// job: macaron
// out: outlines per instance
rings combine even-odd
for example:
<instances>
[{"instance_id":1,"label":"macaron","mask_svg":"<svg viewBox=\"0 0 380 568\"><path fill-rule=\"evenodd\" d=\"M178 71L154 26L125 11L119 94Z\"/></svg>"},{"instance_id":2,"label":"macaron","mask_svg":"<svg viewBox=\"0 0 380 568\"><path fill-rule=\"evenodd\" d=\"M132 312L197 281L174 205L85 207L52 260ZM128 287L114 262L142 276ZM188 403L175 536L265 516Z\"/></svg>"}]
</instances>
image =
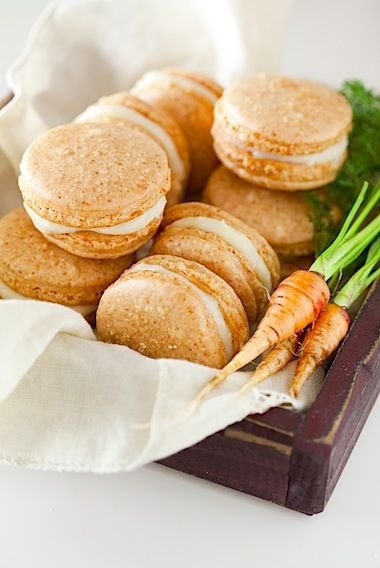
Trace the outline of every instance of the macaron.
<instances>
[{"instance_id":1,"label":"macaron","mask_svg":"<svg viewBox=\"0 0 380 568\"><path fill-rule=\"evenodd\" d=\"M202 197L205 202L223 209L255 229L263 236L279 255L293 257L313 254L314 249L314 229L311 220L312 213L303 193L282 191L274 191L261 188L238 177L223 166L219 166L210 176Z\"/></svg>"},{"instance_id":2,"label":"macaron","mask_svg":"<svg viewBox=\"0 0 380 568\"><path fill-rule=\"evenodd\" d=\"M334 180L347 155L348 135L352 125L352 110L344 97L334 90L326 86L306 80L276 75L260 74L255 76L248 77L227 88L215 106L215 118L212 130L215 150L221 162L237 175L250 182L269 189L295 191L321 187Z\"/></svg>"},{"instance_id":3,"label":"macaron","mask_svg":"<svg viewBox=\"0 0 380 568\"><path fill-rule=\"evenodd\" d=\"M30 299L39 300L62 304L74 309L86 317L95 311L100 298L104 290L119 277L122 272L131 265L134 259L134 255L108 260L85 259L71 254L46 240L36 229L23 208L17 208L8 214L0 220L0 299Z\"/></svg>"},{"instance_id":4,"label":"macaron","mask_svg":"<svg viewBox=\"0 0 380 568\"><path fill-rule=\"evenodd\" d=\"M183 359L216 368L222 368L242 346L248 338L248 324L244 308L232 288L222 279L201 264L173 256L156 255L148 257L140 261L122 275L103 295L97 314L97 330L99 339L105 342L125 345L149 357Z\"/></svg>"},{"instance_id":5,"label":"macaron","mask_svg":"<svg viewBox=\"0 0 380 568\"><path fill-rule=\"evenodd\" d=\"M172 206L166 210L162 226L164 230L158 234L151 249L150 254L166 254L173 255L200 263L225 280L235 291L242 303L251 322L264 310L270 293L279 281L279 263L276 253L259 233L225 211L203 203L189 202Z\"/></svg>"},{"instance_id":6,"label":"macaron","mask_svg":"<svg viewBox=\"0 0 380 568\"><path fill-rule=\"evenodd\" d=\"M197 73L175 68L165 68L160 70L148 72L136 83L131 92L138 97L165 111L176 120L187 138L190 151L191 168L188 189L189 193L196 193L202 190L205 183L211 172L216 166L218 161L213 148L211 129L213 118L214 105L222 93L222 88L209 78Z\"/></svg>"},{"instance_id":7,"label":"macaron","mask_svg":"<svg viewBox=\"0 0 380 568\"><path fill-rule=\"evenodd\" d=\"M170 172L166 155L160 146L146 134L122 125L103 123L71 124L57 127L44 133L35 140L24 153L20 167L19 185L27 212L38 230L50 241L71 253L82 257L100 259L115 258L134 252L151 238L160 224L166 203L166 195L170 188Z\"/></svg>"},{"instance_id":8,"label":"macaron","mask_svg":"<svg viewBox=\"0 0 380 568\"><path fill-rule=\"evenodd\" d=\"M171 173L171 188L167 196L168 203L172 204L181 201L184 195L190 169L189 152L187 141L182 131L176 122L163 110L156 108L126 92L122 92L100 98L95 104L90 106L76 118L74 122L107 122L120 123L144 132L159 144L166 153Z\"/></svg>"}]
</instances>

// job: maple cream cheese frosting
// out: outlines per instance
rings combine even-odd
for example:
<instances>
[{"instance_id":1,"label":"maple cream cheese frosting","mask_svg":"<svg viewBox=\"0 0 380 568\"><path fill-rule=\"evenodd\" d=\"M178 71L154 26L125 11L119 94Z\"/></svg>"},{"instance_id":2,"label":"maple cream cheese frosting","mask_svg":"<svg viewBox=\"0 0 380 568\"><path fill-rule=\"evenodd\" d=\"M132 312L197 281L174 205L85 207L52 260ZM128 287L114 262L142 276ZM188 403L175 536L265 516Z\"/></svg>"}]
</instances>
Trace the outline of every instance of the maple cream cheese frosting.
<instances>
[{"instance_id":1,"label":"maple cream cheese frosting","mask_svg":"<svg viewBox=\"0 0 380 568\"><path fill-rule=\"evenodd\" d=\"M120 124L100 122L71 124L54 128L38 137L25 152L21 162L19 184L26 210L36 226L48 240L71 253L86 258L102 259L115 258L134 252L148 241L156 231L161 221L170 185L170 171L166 154L159 144L144 133Z\"/></svg>"},{"instance_id":2,"label":"maple cream cheese frosting","mask_svg":"<svg viewBox=\"0 0 380 568\"><path fill-rule=\"evenodd\" d=\"M0 220L0 297L4 300L38 300L62 304L73 309L86 316L95 311L102 293L134 261L134 255L127 256L111 260L100 260L86 259L71 254L46 240L43 236L34 226L23 208L17 208Z\"/></svg>"},{"instance_id":3,"label":"maple cream cheese frosting","mask_svg":"<svg viewBox=\"0 0 380 568\"><path fill-rule=\"evenodd\" d=\"M263 311L268 301L268 297L279 278L279 262L276 254L264 238L255 230L221 209L200 202L188 202L169 207L165 212L161 230L155 238L149 254L169 254L201 263L226 281L235 291L242 303L251 322Z\"/></svg>"},{"instance_id":4,"label":"maple cream cheese frosting","mask_svg":"<svg viewBox=\"0 0 380 568\"><path fill-rule=\"evenodd\" d=\"M76 118L75 122L107 122L120 123L145 133L158 143L166 153L171 173L171 187L167 197L169 205L182 200L187 183L190 167L189 149L186 138L180 127L172 117L162 109L155 108L151 105L124 91L105 97L100 98L96 103L90 106Z\"/></svg>"},{"instance_id":5,"label":"maple cream cheese frosting","mask_svg":"<svg viewBox=\"0 0 380 568\"><path fill-rule=\"evenodd\" d=\"M129 235L143 230L147 228L151 222L161 218L166 204L166 198L162 196L157 203L141 215L129 221L108 227L94 227L83 229L68 226L52 222L42 217L33 211L29 206L24 203L25 210L38 230L45 234L73 234L84 230L87 231L105 235Z\"/></svg>"},{"instance_id":6,"label":"maple cream cheese frosting","mask_svg":"<svg viewBox=\"0 0 380 568\"><path fill-rule=\"evenodd\" d=\"M317 164L322 164L331 162L334 163L340 163L345 156L348 144L348 138L346 135L341 141L320 152L302 155L284 155L261 151L256 149L251 149L247 147L241 147L244 149L251 152L255 158L284 162L284 163L303 164L311 166Z\"/></svg>"},{"instance_id":7,"label":"maple cream cheese frosting","mask_svg":"<svg viewBox=\"0 0 380 568\"><path fill-rule=\"evenodd\" d=\"M173 68L165 68L160 70L148 72L135 84L131 91L134 95L148 103L157 109L164 111L174 119L180 127L186 137L190 153L190 175L187 189L187 193L196 193L202 190L211 172L216 166L218 162L213 146L211 134L215 104L222 93L220 86L206 76L183 69Z\"/></svg>"},{"instance_id":8,"label":"maple cream cheese frosting","mask_svg":"<svg viewBox=\"0 0 380 568\"><path fill-rule=\"evenodd\" d=\"M248 321L242 305L234 290L221 278L201 264L170 255L154 255L140 261L130 269L125 271L116 282L106 290L101 300L97 313L97 329L99 339L106 342L123 344L147 356L157 358L165 357L183 359L218 368L222 367L242 346L248 338Z\"/></svg>"},{"instance_id":9,"label":"maple cream cheese frosting","mask_svg":"<svg viewBox=\"0 0 380 568\"><path fill-rule=\"evenodd\" d=\"M350 106L342 95L327 86L300 79L276 75L260 74L255 76L245 78L225 90L215 107L215 118L212 130L215 150L222 163L238 176L256 185L271 189L293 191L317 188L333 181L347 154L348 134L352 125L352 111Z\"/></svg>"}]
</instances>

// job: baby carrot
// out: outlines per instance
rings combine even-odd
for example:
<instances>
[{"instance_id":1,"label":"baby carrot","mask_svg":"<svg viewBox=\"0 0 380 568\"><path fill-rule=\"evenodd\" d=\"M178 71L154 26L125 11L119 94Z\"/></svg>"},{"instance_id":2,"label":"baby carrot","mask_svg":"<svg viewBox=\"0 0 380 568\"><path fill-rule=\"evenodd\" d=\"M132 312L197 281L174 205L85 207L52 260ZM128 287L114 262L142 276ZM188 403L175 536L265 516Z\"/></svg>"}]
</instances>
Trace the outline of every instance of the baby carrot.
<instances>
[{"instance_id":1,"label":"baby carrot","mask_svg":"<svg viewBox=\"0 0 380 568\"><path fill-rule=\"evenodd\" d=\"M248 381L237 394L242 394L252 387L260 383L272 375L283 369L292 358L296 356L300 342L299 334L294 334L283 342L269 351L264 357Z\"/></svg>"},{"instance_id":2,"label":"baby carrot","mask_svg":"<svg viewBox=\"0 0 380 568\"><path fill-rule=\"evenodd\" d=\"M290 386L290 392L293 396L297 397L305 383L317 367L325 361L337 348L348 332L350 322L350 318L347 310L375 279L380 276L380 269L374 270L380 259L380 237L370 246L365 265L355 273L334 297L331 303L322 311L311 329L306 333L301 350L294 377Z\"/></svg>"},{"instance_id":3,"label":"baby carrot","mask_svg":"<svg viewBox=\"0 0 380 568\"><path fill-rule=\"evenodd\" d=\"M330 291L324 279L318 273L302 270L298 270L283 280L271 296L268 308L252 337L224 368L212 379L205 386L199 393L193 403L198 402L212 390L226 379L229 375L238 370L256 358L268 349L284 341L304 328L313 321L328 302L330 297Z\"/></svg>"},{"instance_id":4,"label":"baby carrot","mask_svg":"<svg viewBox=\"0 0 380 568\"><path fill-rule=\"evenodd\" d=\"M315 320L328 303L330 298L330 290L325 282L358 257L378 233L380 226L380 218L376 218L363 229L359 229L380 198L380 184L375 187L367 202L364 200L369 184L364 184L358 197L343 224L335 240L313 264L309 271L298 270L283 280L272 294L268 308L252 337L224 368L204 386L193 401L193 408L211 391L223 382L231 374L255 359L268 349L276 346L303 329Z\"/></svg>"},{"instance_id":5,"label":"baby carrot","mask_svg":"<svg viewBox=\"0 0 380 568\"><path fill-rule=\"evenodd\" d=\"M312 327L307 332L301 348L301 353L297 363L296 372L290 386L290 394L295 397L298 396L304 384L320 364L326 360L337 348L346 335L348 331L350 323L350 318L346 309L333 303L329 303L321 313Z\"/></svg>"}]
</instances>

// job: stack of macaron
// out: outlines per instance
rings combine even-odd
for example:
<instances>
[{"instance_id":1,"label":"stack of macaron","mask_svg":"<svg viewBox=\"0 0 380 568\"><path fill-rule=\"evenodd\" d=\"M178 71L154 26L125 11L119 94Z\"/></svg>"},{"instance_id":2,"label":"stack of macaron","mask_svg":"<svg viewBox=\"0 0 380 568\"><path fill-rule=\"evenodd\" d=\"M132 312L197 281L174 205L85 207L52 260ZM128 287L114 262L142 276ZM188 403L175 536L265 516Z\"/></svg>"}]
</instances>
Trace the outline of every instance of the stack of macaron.
<instances>
[{"instance_id":1,"label":"stack of macaron","mask_svg":"<svg viewBox=\"0 0 380 568\"><path fill-rule=\"evenodd\" d=\"M215 117L212 129L215 150L222 164L209 178L203 196L206 202L224 209L258 230L281 256L283 270L295 265L306 266L313 251L314 230L311 221L311 211L303 195L305 190L322 188L335 178L346 157L349 133L352 123L352 109L343 97L331 88L309 81L274 75L260 74L245 79L225 89L222 96L215 105ZM340 212L333 211L334 216Z\"/></svg>"},{"instance_id":2,"label":"stack of macaron","mask_svg":"<svg viewBox=\"0 0 380 568\"><path fill-rule=\"evenodd\" d=\"M26 150L21 162L19 182L24 208L17 209L0 220L0 297L44 300L70 306L86 316L95 312L99 340L126 345L148 356L178 358L222 368L248 339L250 326L262 315L271 293L285 269L295 263L306 265L313 250L313 229L307 204L298 191L322 186L334 178L346 155L347 137L351 124L351 110L343 98L329 88L305 81L261 75L240 82L224 91L208 77L181 69L167 68L145 74L130 91L103 97L83 111L72 124L55 127L38 137ZM180 202L202 191L204 201ZM149 254L135 264L144 248Z\"/></svg>"},{"instance_id":3,"label":"stack of macaron","mask_svg":"<svg viewBox=\"0 0 380 568\"><path fill-rule=\"evenodd\" d=\"M161 222L170 185L170 172L166 154L159 144L143 133L122 125L103 123L69 124L51 129L36 139L25 151L20 166L19 185L23 200L24 209L16 209L0 220L0 246L2 253L0 264L0 298L5 299L35 299L59 303L73 308L87 316L95 312L102 293L112 283L135 261L135 252L155 234Z\"/></svg>"}]
</instances>

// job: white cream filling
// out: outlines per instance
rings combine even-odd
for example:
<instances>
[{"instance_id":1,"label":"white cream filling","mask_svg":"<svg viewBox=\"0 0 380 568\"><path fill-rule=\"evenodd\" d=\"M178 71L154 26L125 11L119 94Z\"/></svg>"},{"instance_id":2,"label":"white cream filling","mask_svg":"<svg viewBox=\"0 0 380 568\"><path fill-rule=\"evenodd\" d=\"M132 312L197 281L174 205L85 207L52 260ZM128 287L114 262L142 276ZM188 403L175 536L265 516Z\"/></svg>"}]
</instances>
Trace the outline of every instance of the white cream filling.
<instances>
[{"instance_id":1,"label":"white cream filling","mask_svg":"<svg viewBox=\"0 0 380 568\"><path fill-rule=\"evenodd\" d=\"M145 264L135 264L128 272L149 271L170 275L190 286L198 295L215 321L216 329L225 349L226 355L229 360L233 357L233 343L232 334L224 318L221 310L216 299L204 292L185 277L177 273L167 269L159 265L152 265L143 263Z\"/></svg>"},{"instance_id":2,"label":"white cream filling","mask_svg":"<svg viewBox=\"0 0 380 568\"><path fill-rule=\"evenodd\" d=\"M173 222L170 226L188 228L195 228L212 233L220 237L227 243L242 253L247 259L252 269L269 292L272 290L272 279L270 271L255 246L249 238L240 231L230 226L223 220L219 220L201 216L199 217L186 217Z\"/></svg>"},{"instance_id":3,"label":"white cream filling","mask_svg":"<svg viewBox=\"0 0 380 568\"><path fill-rule=\"evenodd\" d=\"M341 141L320 152L304 155L282 155L274 153L260 151L260 150L244 147L245 150L250 152L255 158L272 160L287 163L301 164L311 166L318 164L330 163L339 163L341 160L348 146L348 138L344 137Z\"/></svg>"},{"instance_id":4,"label":"white cream filling","mask_svg":"<svg viewBox=\"0 0 380 568\"><path fill-rule=\"evenodd\" d=\"M37 300L34 298L30 298L18 293L11 288L2 281L0 279L0 298L6 300L10 299L21 300ZM74 310L84 316L88 315L96 310L97 306L96 304L92 305L80 305L70 306L66 305L65 307L68 307Z\"/></svg>"},{"instance_id":5,"label":"white cream filling","mask_svg":"<svg viewBox=\"0 0 380 568\"><path fill-rule=\"evenodd\" d=\"M207 100L213 105L215 104L218 99L217 95L205 86L192 79L172 73L168 69L167 71L161 70L163 71L152 71L147 73L136 83L135 87L131 92L133 93L134 89L136 89L136 94L139 90L154 86L158 83L162 83L164 81L177 85L187 91L191 91L195 92Z\"/></svg>"},{"instance_id":6,"label":"white cream filling","mask_svg":"<svg viewBox=\"0 0 380 568\"><path fill-rule=\"evenodd\" d=\"M160 143L167 155L170 168L178 177L183 178L185 174L185 168L176 146L170 136L163 127L136 111L120 104L102 104L98 103L89 107L75 119L75 122L81 122L94 121L102 117L112 117L126 120L142 128L149 133Z\"/></svg>"},{"instance_id":7,"label":"white cream filling","mask_svg":"<svg viewBox=\"0 0 380 568\"><path fill-rule=\"evenodd\" d=\"M141 215L129 221L109 227L96 228L78 228L52 222L42 217L31 209L28 205L24 204L25 209L34 225L41 233L52 234L69 234L87 231L105 235L126 235L135 233L145 229L152 221L161 217L166 204L166 197L162 196L158 202Z\"/></svg>"}]
</instances>

